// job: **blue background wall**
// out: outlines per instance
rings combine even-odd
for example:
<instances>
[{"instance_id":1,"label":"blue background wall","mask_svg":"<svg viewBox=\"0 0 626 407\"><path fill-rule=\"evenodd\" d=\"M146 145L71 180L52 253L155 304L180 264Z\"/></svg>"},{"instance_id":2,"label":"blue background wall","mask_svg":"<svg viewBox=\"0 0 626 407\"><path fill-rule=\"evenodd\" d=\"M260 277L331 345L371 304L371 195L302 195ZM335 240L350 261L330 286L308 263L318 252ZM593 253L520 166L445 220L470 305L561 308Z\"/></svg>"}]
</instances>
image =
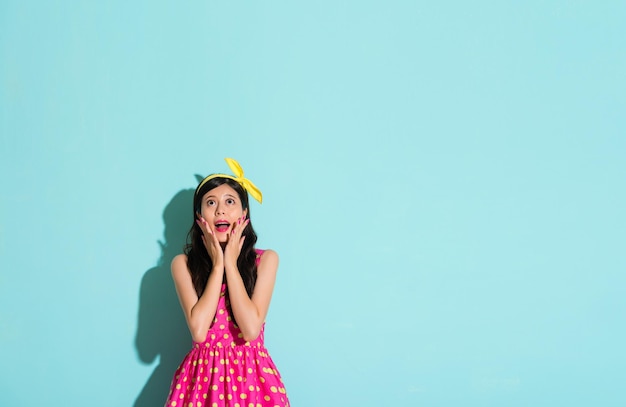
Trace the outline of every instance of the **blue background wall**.
<instances>
[{"instance_id":1,"label":"blue background wall","mask_svg":"<svg viewBox=\"0 0 626 407\"><path fill-rule=\"evenodd\" d=\"M264 193L265 203L250 208L262 247L276 249L282 259L268 322L267 344L283 375L293 406L624 406L625 327L626 158L626 3L617 1L439 2L397 1L130 2L10 1L0 1L0 194L0 406L160 406L174 369L191 343L170 281L169 264L190 225L189 200L198 175L229 170L222 158L234 156Z\"/></svg>"}]
</instances>

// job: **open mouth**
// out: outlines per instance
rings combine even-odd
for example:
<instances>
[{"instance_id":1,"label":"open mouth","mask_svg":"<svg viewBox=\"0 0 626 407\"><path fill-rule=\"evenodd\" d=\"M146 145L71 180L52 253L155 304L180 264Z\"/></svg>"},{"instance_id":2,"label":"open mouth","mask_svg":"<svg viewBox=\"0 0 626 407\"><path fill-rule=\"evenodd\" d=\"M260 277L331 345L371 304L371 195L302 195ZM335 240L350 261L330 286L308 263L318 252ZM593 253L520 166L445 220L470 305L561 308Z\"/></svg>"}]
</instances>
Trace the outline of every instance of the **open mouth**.
<instances>
[{"instance_id":1,"label":"open mouth","mask_svg":"<svg viewBox=\"0 0 626 407\"><path fill-rule=\"evenodd\" d=\"M228 222L224 221L219 221L215 223L215 230L218 232L225 232L229 230L230 225Z\"/></svg>"}]
</instances>

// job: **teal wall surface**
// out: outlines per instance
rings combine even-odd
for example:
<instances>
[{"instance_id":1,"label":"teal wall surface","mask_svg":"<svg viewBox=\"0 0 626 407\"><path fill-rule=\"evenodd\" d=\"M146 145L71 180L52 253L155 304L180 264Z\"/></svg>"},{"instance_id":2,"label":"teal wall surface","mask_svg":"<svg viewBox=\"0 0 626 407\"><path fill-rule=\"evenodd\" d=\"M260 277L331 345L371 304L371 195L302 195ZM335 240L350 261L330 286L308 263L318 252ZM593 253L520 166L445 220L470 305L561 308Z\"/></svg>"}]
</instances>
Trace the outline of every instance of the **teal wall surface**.
<instances>
[{"instance_id":1,"label":"teal wall surface","mask_svg":"<svg viewBox=\"0 0 626 407\"><path fill-rule=\"evenodd\" d=\"M266 343L283 376L293 407L404 406L454 407L625 406L626 326L626 3L622 1L246 1L0 1L0 407L61 406L162 406L173 371L191 344L172 285L169 266L191 224L190 198L198 175L229 171L223 157L235 157L264 194L263 205L252 201L251 213L261 248L274 248L282 258L267 324Z\"/></svg>"}]
</instances>

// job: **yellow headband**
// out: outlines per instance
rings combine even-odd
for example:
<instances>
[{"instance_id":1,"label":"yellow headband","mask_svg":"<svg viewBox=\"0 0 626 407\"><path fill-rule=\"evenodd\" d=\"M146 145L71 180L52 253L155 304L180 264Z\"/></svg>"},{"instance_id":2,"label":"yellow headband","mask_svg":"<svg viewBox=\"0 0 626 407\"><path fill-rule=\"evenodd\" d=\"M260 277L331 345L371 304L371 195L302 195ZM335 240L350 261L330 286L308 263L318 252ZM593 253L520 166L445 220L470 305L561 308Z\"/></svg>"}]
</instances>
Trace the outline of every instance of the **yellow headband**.
<instances>
[{"instance_id":1,"label":"yellow headband","mask_svg":"<svg viewBox=\"0 0 626 407\"><path fill-rule=\"evenodd\" d=\"M223 174L213 174L208 176L203 179L196 189L196 194L204 184L211 179L219 177L224 178L228 178L234 180L240 184L250 195L260 203L262 203L262 193L251 181L244 177L244 172L239 163L235 160L231 158L224 158L230 168L236 176L234 176Z\"/></svg>"}]
</instances>

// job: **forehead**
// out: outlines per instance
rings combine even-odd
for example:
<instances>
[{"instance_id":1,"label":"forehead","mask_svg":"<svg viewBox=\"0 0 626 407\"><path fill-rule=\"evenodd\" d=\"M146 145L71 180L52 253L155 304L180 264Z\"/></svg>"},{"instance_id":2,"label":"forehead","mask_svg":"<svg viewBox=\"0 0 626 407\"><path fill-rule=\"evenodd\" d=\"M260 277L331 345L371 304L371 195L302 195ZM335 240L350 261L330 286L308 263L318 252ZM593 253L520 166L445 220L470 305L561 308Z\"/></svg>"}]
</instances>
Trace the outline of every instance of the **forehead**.
<instances>
[{"instance_id":1,"label":"forehead","mask_svg":"<svg viewBox=\"0 0 626 407\"><path fill-rule=\"evenodd\" d=\"M222 184L210 190L203 196L203 201L210 197L217 198L221 198L227 196L236 197L234 198L239 198L238 193L232 187L227 184Z\"/></svg>"}]
</instances>

